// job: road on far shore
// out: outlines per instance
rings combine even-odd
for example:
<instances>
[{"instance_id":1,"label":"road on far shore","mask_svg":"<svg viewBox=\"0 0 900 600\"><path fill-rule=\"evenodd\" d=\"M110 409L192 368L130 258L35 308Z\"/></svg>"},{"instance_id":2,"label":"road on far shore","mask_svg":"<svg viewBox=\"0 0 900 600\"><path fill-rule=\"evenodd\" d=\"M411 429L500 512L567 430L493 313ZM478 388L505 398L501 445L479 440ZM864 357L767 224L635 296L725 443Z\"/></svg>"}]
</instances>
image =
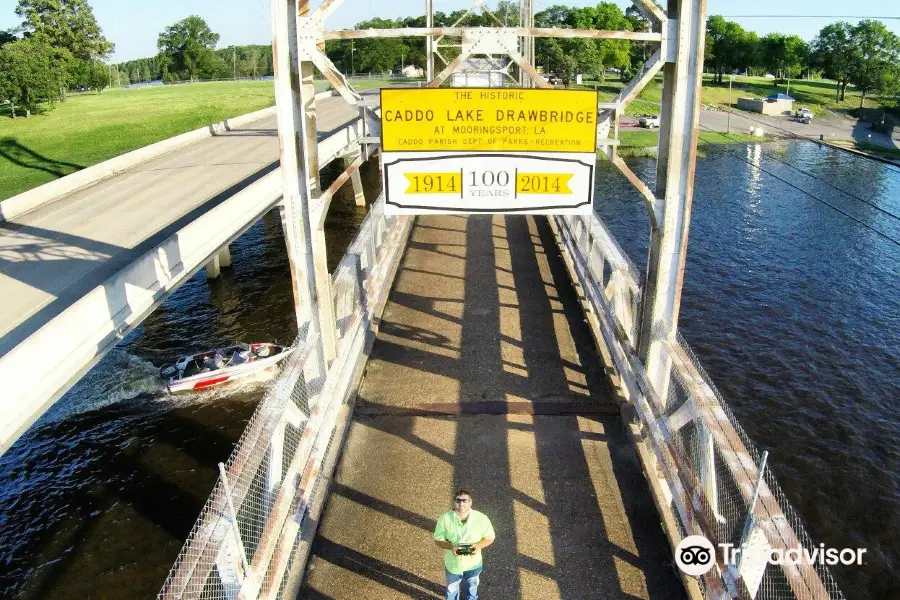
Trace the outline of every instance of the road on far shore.
<instances>
[{"instance_id":1,"label":"road on far shore","mask_svg":"<svg viewBox=\"0 0 900 600\"><path fill-rule=\"evenodd\" d=\"M788 116L772 116L735 110L730 113L724 110L703 110L701 112L700 124L702 129L718 132L749 133L750 129L761 128L768 137L791 137L798 136L807 138L818 139L822 136L825 141L850 140L869 143L887 148L900 149L900 138L893 138L888 134L872 131L870 123L845 118L833 113L822 117L815 117L809 125L803 124ZM621 118L622 129L631 129L637 127L637 116L627 115Z\"/></svg>"}]
</instances>

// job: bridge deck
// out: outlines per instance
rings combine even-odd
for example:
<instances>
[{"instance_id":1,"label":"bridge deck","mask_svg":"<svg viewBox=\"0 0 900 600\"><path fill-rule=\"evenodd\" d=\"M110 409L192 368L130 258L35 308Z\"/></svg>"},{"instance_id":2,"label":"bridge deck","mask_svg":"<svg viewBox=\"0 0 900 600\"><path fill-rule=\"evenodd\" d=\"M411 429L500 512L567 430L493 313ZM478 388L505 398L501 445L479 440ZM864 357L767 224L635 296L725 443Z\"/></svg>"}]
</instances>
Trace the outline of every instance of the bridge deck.
<instances>
[{"instance_id":1,"label":"bridge deck","mask_svg":"<svg viewBox=\"0 0 900 600\"><path fill-rule=\"evenodd\" d=\"M0 222L0 307L0 357L87 292L169 236L187 221L194 219L278 166L279 150L275 116L271 116L156 158L7 222ZM358 116L357 111L341 99L334 97L318 102L319 139Z\"/></svg>"},{"instance_id":2,"label":"bridge deck","mask_svg":"<svg viewBox=\"0 0 900 600\"><path fill-rule=\"evenodd\" d=\"M402 262L360 391L354 419L313 549L301 599L437 598L442 596L442 557L430 539L437 515L448 509L456 487L471 489L475 507L490 515L499 537L485 553L484 597L493 599L681 598L684 590L670 566L671 557L636 456L617 413L598 358L546 220L532 217L444 217L419 218Z\"/></svg>"}]
</instances>

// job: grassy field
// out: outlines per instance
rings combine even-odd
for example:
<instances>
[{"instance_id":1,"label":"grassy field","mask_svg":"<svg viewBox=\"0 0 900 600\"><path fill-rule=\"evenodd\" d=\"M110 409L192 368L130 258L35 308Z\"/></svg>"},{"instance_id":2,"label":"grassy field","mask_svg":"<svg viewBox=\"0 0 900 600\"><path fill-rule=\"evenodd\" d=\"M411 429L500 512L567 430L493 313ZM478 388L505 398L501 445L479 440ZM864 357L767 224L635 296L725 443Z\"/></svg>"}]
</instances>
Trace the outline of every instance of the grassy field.
<instances>
[{"instance_id":1,"label":"grassy field","mask_svg":"<svg viewBox=\"0 0 900 600\"><path fill-rule=\"evenodd\" d=\"M0 200L4 199L80 169L147 145L212 123L274 105L273 83L269 81L254 82L223 82L108 90L102 93L71 94L68 100L45 114L24 118L10 119L8 113L0 114Z\"/></svg>"},{"instance_id":2,"label":"grassy field","mask_svg":"<svg viewBox=\"0 0 900 600\"><path fill-rule=\"evenodd\" d=\"M796 106L807 106L819 117L827 111L845 113L860 106L860 94L853 86L848 86L843 103L835 100L835 83L827 80L792 80L790 87L790 95L797 100ZM773 80L760 77L750 77L736 76L732 85L731 104L736 108L738 97L746 96L757 97L765 97L777 92L787 93L787 87L783 84L774 85ZM662 77L658 77L649 83L639 96L626 110L626 114L656 114L660 108ZM729 101L728 81L722 84L712 84L712 76L705 76L701 96L701 102L706 105L728 106ZM622 88L624 84L618 80L608 80L604 82L588 82L581 87L593 88L595 85L601 95L601 101L610 102ZM867 98L864 107L878 107L877 99Z\"/></svg>"}]
</instances>

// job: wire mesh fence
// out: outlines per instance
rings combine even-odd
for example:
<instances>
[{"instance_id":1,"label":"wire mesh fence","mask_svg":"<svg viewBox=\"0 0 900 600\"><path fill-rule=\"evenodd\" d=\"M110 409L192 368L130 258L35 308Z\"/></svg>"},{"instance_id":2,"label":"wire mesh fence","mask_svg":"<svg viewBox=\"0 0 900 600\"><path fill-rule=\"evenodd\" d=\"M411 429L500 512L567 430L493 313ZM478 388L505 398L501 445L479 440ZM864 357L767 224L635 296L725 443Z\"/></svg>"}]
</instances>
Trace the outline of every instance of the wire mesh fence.
<instances>
[{"instance_id":1,"label":"wire mesh fence","mask_svg":"<svg viewBox=\"0 0 900 600\"><path fill-rule=\"evenodd\" d=\"M390 268L398 258L411 224L410 218L385 218L382 198L373 207L333 276L333 299L337 308L334 326L339 340L338 357L326 368L321 337L310 322L303 326L280 375L267 391L226 463L220 466L220 476L176 560L160 593L158 599L214 599L294 597L316 526L310 516L323 503L342 433L349 418L348 400L373 315L373 305L384 302L390 287Z\"/></svg>"},{"instance_id":2,"label":"wire mesh fence","mask_svg":"<svg viewBox=\"0 0 900 600\"><path fill-rule=\"evenodd\" d=\"M681 335L666 340L663 327L654 332L654 339L660 339L671 368L665 390L652 388L635 353L640 313L640 282L639 273L598 217L556 217L552 219L562 246L572 258L573 269L591 307L614 334L613 344L618 346L620 374L633 384L630 397L656 464L648 466L648 473L661 473L671 493L671 508L680 536L703 535L716 545L723 544L746 549L738 565L720 559L717 568L701 578L700 587L705 597L717 598L724 594L757 599L844 599L842 592L826 566L819 561L794 565L777 565L768 560L771 552L798 549L813 552L818 549L768 467L759 478L763 453L754 445Z\"/></svg>"}]
</instances>

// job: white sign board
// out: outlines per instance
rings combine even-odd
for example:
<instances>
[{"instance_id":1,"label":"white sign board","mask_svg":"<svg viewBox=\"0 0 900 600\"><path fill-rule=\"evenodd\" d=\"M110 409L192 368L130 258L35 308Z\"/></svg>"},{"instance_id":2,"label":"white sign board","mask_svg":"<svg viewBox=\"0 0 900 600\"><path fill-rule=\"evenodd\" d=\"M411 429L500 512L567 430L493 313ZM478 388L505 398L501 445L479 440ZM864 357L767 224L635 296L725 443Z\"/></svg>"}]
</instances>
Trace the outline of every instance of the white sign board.
<instances>
[{"instance_id":1,"label":"white sign board","mask_svg":"<svg viewBox=\"0 0 900 600\"><path fill-rule=\"evenodd\" d=\"M596 157L597 115L597 93L589 90L503 89L473 88L440 89L386 88L381 90L383 183L386 201L386 214L399 215L460 213L591 214Z\"/></svg>"},{"instance_id":2,"label":"white sign board","mask_svg":"<svg viewBox=\"0 0 900 600\"><path fill-rule=\"evenodd\" d=\"M556 214L583 214L591 209L596 156L592 153L558 155L551 153L439 153L424 155L413 152L398 152L384 158L383 169L386 209L391 214L491 213Z\"/></svg>"}]
</instances>

